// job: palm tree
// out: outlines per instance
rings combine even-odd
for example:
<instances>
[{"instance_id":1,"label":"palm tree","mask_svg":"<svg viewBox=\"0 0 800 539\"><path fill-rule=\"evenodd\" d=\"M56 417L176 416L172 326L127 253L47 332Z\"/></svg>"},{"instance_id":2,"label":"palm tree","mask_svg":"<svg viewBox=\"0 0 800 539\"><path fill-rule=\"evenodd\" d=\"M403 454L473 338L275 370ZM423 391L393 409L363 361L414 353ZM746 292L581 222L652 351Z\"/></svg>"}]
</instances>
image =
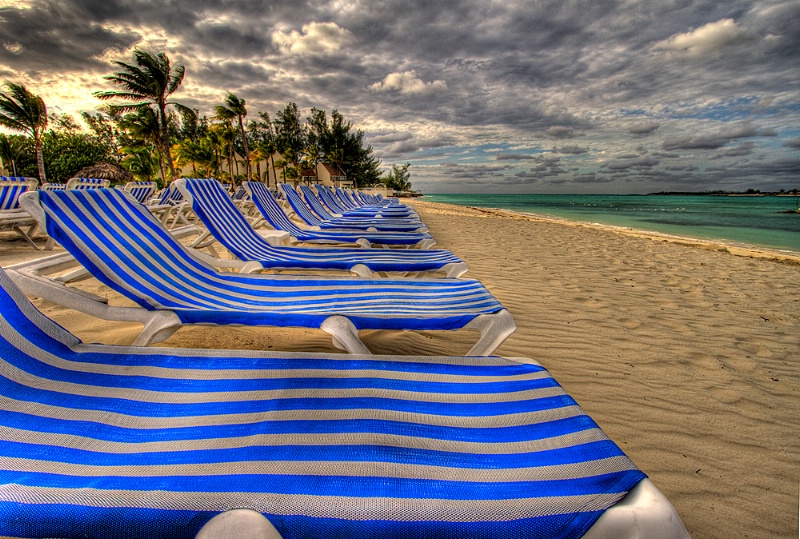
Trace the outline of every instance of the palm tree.
<instances>
[{"instance_id":1,"label":"palm tree","mask_svg":"<svg viewBox=\"0 0 800 539\"><path fill-rule=\"evenodd\" d=\"M229 91L225 100L225 105L220 105L215 107L216 119L231 122L235 119L238 121L240 135L243 143L246 175L248 180L251 178L251 169L248 142L244 126L244 119L247 115L247 111L245 107L245 100L239 98Z\"/></svg>"},{"instance_id":2,"label":"palm tree","mask_svg":"<svg viewBox=\"0 0 800 539\"><path fill-rule=\"evenodd\" d=\"M152 152L147 147L138 147L136 148L127 148L127 154L122 163L128 171L132 173L137 180L144 181L151 181L157 174L157 168L159 164L153 156Z\"/></svg>"},{"instance_id":3,"label":"palm tree","mask_svg":"<svg viewBox=\"0 0 800 539\"><path fill-rule=\"evenodd\" d=\"M162 183L166 184L165 162L165 153L163 147L160 146L161 138L161 131L157 113L153 108L148 106L139 108L133 113L127 114L120 120L119 125L127 134L132 140L128 147L138 149L145 148L149 151L154 148L158 156L158 163L161 173ZM168 149L166 155L170 155Z\"/></svg>"},{"instance_id":4,"label":"palm tree","mask_svg":"<svg viewBox=\"0 0 800 539\"><path fill-rule=\"evenodd\" d=\"M0 159L6 167L10 168L13 176L17 176L16 167L16 163L22 153L23 149L22 145L20 143L21 136L17 135L13 136L8 136L4 134L0 134Z\"/></svg>"},{"instance_id":5,"label":"palm tree","mask_svg":"<svg viewBox=\"0 0 800 539\"><path fill-rule=\"evenodd\" d=\"M23 85L7 82L5 84L6 92L0 92L0 125L16 131L24 132L33 138L35 147L39 177L41 183L46 182L43 154L43 135L48 123L48 116L45 102L38 96L28 91Z\"/></svg>"},{"instance_id":6,"label":"palm tree","mask_svg":"<svg viewBox=\"0 0 800 539\"><path fill-rule=\"evenodd\" d=\"M178 64L173 71L169 60L164 52L156 54L136 49L134 53L135 65L119 61L113 62L123 70L103 78L123 87L122 91L94 92L96 97L103 100L114 99L129 99L131 103L112 105L110 109L122 112L130 112L155 105L160 132L160 147L169 167L172 180L178 176L170 152L167 106L172 105L182 110L188 108L178 103L168 101L168 97L176 91L182 82L185 72L184 66Z\"/></svg>"}]
</instances>

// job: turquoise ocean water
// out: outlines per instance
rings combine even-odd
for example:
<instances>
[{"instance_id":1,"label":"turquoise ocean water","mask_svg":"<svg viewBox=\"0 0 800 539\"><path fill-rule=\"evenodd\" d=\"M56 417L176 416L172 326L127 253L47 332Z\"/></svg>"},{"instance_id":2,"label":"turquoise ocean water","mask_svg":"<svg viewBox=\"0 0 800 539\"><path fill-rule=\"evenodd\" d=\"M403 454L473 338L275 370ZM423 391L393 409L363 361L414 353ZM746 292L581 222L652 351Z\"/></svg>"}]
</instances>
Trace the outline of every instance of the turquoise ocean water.
<instances>
[{"instance_id":1,"label":"turquoise ocean water","mask_svg":"<svg viewBox=\"0 0 800 539\"><path fill-rule=\"evenodd\" d=\"M800 215L784 214L779 212L795 209L796 199L791 197L766 196L762 197L646 195L426 195L424 200L467 206L497 208L586 222L617 226L695 238L717 240L738 244L752 245L800 253Z\"/></svg>"}]
</instances>

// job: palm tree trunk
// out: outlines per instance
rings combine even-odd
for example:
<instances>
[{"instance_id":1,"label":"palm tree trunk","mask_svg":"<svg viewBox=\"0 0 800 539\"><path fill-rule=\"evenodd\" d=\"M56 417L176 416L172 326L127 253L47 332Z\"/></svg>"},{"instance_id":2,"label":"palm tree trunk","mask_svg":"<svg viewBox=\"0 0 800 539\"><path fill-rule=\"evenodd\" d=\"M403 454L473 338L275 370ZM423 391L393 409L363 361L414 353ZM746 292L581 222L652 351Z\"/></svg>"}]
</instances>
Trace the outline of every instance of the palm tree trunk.
<instances>
[{"instance_id":1,"label":"palm tree trunk","mask_svg":"<svg viewBox=\"0 0 800 539\"><path fill-rule=\"evenodd\" d=\"M250 181L251 171L250 159L248 143L241 114L238 118L239 122L240 131L243 141L245 163L246 179Z\"/></svg>"},{"instance_id":2,"label":"palm tree trunk","mask_svg":"<svg viewBox=\"0 0 800 539\"><path fill-rule=\"evenodd\" d=\"M272 168L273 179L274 177L275 184L277 187L277 177L275 169L274 156L274 154L270 154L270 161L272 165L271 170ZM269 173L267 176L267 186L269 189Z\"/></svg>"},{"instance_id":3,"label":"palm tree trunk","mask_svg":"<svg viewBox=\"0 0 800 539\"><path fill-rule=\"evenodd\" d=\"M35 147L37 163L38 172L39 176L40 184L46 183L46 178L44 165L43 152L43 145L41 139L37 139L35 142Z\"/></svg>"},{"instance_id":4,"label":"palm tree trunk","mask_svg":"<svg viewBox=\"0 0 800 539\"><path fill-rule=\"evenodd\" d=\"M168 128L167 121L166 104L159 103L161 135L161 141L164 155L166 159L170 172L171 180L177 179L177 174L171 154L170 149Z\"/></svg>"}]
</instances>

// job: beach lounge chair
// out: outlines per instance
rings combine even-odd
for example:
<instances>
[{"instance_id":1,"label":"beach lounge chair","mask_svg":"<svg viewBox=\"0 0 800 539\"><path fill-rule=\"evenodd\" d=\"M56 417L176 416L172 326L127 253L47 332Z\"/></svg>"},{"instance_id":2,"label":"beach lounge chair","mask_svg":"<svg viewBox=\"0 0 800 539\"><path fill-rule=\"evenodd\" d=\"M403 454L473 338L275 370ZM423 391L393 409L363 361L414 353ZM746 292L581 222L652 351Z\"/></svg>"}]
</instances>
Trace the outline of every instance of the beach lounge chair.
<instances>
[{"instance_id":1,"label":"beach lounge chair","mask_svg":"<svg viewBox=\"0 0 800 539\"><path fill-rule=\"evenodd\" d=\"M320 216L319 212L325 209L321 206L312 209L311 205L307 205L301 196L292 186L285 184L279 184L279 188L297 216L308 225L317 229L326 230L356 229L374 231L405 232L428 232L428 228L418 219L398 219L380 218L376 219L354 218L335 218L326 212L324 217Z\"/></svg>"},{"instance_id":2,"label":"beach lounge chair","mask_svg":"<svg viewBox=\"0 0 800 539\"><path fill-rule=\"evenodd\" d=\"M274 246L255 231L218 182L212 179L178 179L175 184L189 202L194 212L212 235L235 256L242 261L255 261L248 266L242 266L242 272L258 269L303 269L348 271L364 277L371 277L375 273L396 272L415 274L422 272L442 271L449 277L460 277L467 269L466 264L452 253L444 250L404 250L344 248L313 248Z\"/></svg>"},{"instance_id":3,"label":"beach lounge chair","mask_svg":"<svg viewBox=\"0 0 800 539\"><path fill-rule=\"evenodd\" d=\"M285 231L290 233L295 242L331 244L358 244L364 247L370 247L374 244L384 245L396 247L400 246L426 249L432 247L436 242L428 233L395 232L376 232L362 231L354 232L305 230L290 220L267 187L262 182L243 182L257 208L270 225L276 229Z\"/></svg>"},{"instance_id":4,"label":"beach lounge chair","mask_svg":"<svg viewBox=\"0 0 800 539\"><path fill-rule=\"evenodd\" d=\"M157 183L150 181L135 181L133 182L127 182L123 188L125 190L131 193L132 196L139 202L146 205L155 194L157 190Z\"/></svg>"},{"instance_id":5,"label":"beach lounge chair","mask_svg":"<svg viewBox=\"0 0 800 539\"><path fill-rule=\"evenodd\" d=\"M553 537L636 537L683 539L688 536L670 503L543 368L529 361L498 358L360 356L131 347L85 344L38 311L0 269L0 394L4 405L0 420L0 537L232 538L254 536L291 539L300 537L439 538L511 537L518 539Z\"/></svg>"},{"instance_id":6,"label":"beach lounge chair","mask_svg":"<svg viewBox=\"0 0 800 539\"><path fill-rule=\"evenodd\" d=\"M107 188L110 184L110 180L98 178L79 178L70 178L67 182L66 189L88 189Z\"/></svg>"},{"instance_id":7,"label":"beach lounge chair","mask_svg":"<svg viewBox=\"0 0 800 539\"><path fill-rule=\"evenodd\" d=\"M172 236L158 220L124 191L111 189L24 193L20 203L43 225L45 230L97 279L134 302L139 307L114 307L81 294L64 285L14 267L24 291L107 320L124 320L143 323L144 329L134 344L163 341L184 324L318 327L331 334L335 346L353 353L369 353L357 335L360 329L406 330L453 330L465 328L480 331L480 337L469 353L473 355L488 355L516 329L511 315L479 281L468 279L428 279L380 280L357 278L329 278L221 273L195 256Z\"/></svg>"},{"instance_id":8,"label":"beach lounge chair","mask_svg":"<svg viewBox=\"0 0 800 539\"><path fill-rule=\"evenodd\" d=\"M416 216L416 212L406 206L387 206L365 207L357 209L352 209L344 206L340 200L336 197L335 193L330 187L319 184L316 187L319 196L323 203L330 209L332 213L347 217L411 217Z\"/></svg>"},{"instance_id":9,"label":"beach lounge chair","mask_svg":"<svg viewBox=\"0 0 800 539\"><path fill-rule=\"evenodd\" d=\"M35 178L20 177L10 176L12 177L0 176L0 211L15 211L19 210L19 196L23 193L30 190L36 190L39 181Z\"/></svg>"},{"instance_id":10,"label":"beach lounge chair","mask_svg":"<svg viewBox=\"0 0 800 539\"><path fill-rule=\"evenodd\" d=\"M66 183L52 182L44 182L38 190L46 191L57 190L61 190L66 189Z\"/></svg>"},{"instance_id":11,"label":"beach lounge chair","mask_svg":"<svg viewBox=\"0 0 800 539\"><path fill-rule=\"evenodd\" d=\"M190 207L184 199L182 193L172 183L164 189L158 197L151 198L148 208L150 212L166 226L172 230L179 226L187 226L191 225L190 216L191 211Z\"/></svg>"},{"instance_id":12,"label":"beach lounge chair","mask_svg":"<svg viewBox=\"0 0 800 539\"><path fill-rule=\"evenodd\" d=\"M19 196L24 192L36 190L39 181L34 178L0 176L0 231L13 231L35 249L40 250L32 238L38 227L38 222L19 206Z\"/></svg>"}]
</instances>

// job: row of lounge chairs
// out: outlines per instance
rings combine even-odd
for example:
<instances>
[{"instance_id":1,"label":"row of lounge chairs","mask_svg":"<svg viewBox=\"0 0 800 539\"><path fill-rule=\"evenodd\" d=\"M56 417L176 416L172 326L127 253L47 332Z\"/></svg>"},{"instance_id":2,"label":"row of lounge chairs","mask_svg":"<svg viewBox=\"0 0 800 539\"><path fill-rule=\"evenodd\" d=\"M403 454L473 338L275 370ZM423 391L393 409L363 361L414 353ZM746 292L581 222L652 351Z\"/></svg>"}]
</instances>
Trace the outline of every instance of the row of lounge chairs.
<instances>
[{"instance_id":1,"label":"row of lounge chairs","mask_svg":"<svg viewBox=\"0 0 800 539\"><path fill-rule=\"evenodd\" d=\"M446 250L288 246L265 242L216 180L186 180L173 185L205 230L233 254L238 273L217 271L222 262L188 247L175 237L197 224L172 229L126 190L102 189L27 192L20 197L22 207L68 252L0 269L0 537L254 537L372 537L376 538L471 537L689 537L673 508L646 477L534 360L489 356L515 328L511 315L477 279L417 276L423 257L434 253L445 264L464 265ZM165 339L184 323L322 327L348 355L172 349L139 346ZM358 329L421 330L478 329L482 335L466 357L375 356L358 339ZM27 299L22 291L107 319L143 322L143 331L132 347L85 344L40 313ZM357 195L332 193L340 204L333 219L412 222L418 218L410 207ZM47 275L75 263L137 306L121 308L66 284L76 273L55 280ZM274 206L292 223L271 192L252 182L244 184L254 208ZM324 253L331 253L329 271L352 271L356 276L323 276ZM373 232L348 228L347 242ZM303 239L292 229L289 241L312 244L322 238ZM247 274L267 269L282 274Z\"/></svg>"}]
</instances>

